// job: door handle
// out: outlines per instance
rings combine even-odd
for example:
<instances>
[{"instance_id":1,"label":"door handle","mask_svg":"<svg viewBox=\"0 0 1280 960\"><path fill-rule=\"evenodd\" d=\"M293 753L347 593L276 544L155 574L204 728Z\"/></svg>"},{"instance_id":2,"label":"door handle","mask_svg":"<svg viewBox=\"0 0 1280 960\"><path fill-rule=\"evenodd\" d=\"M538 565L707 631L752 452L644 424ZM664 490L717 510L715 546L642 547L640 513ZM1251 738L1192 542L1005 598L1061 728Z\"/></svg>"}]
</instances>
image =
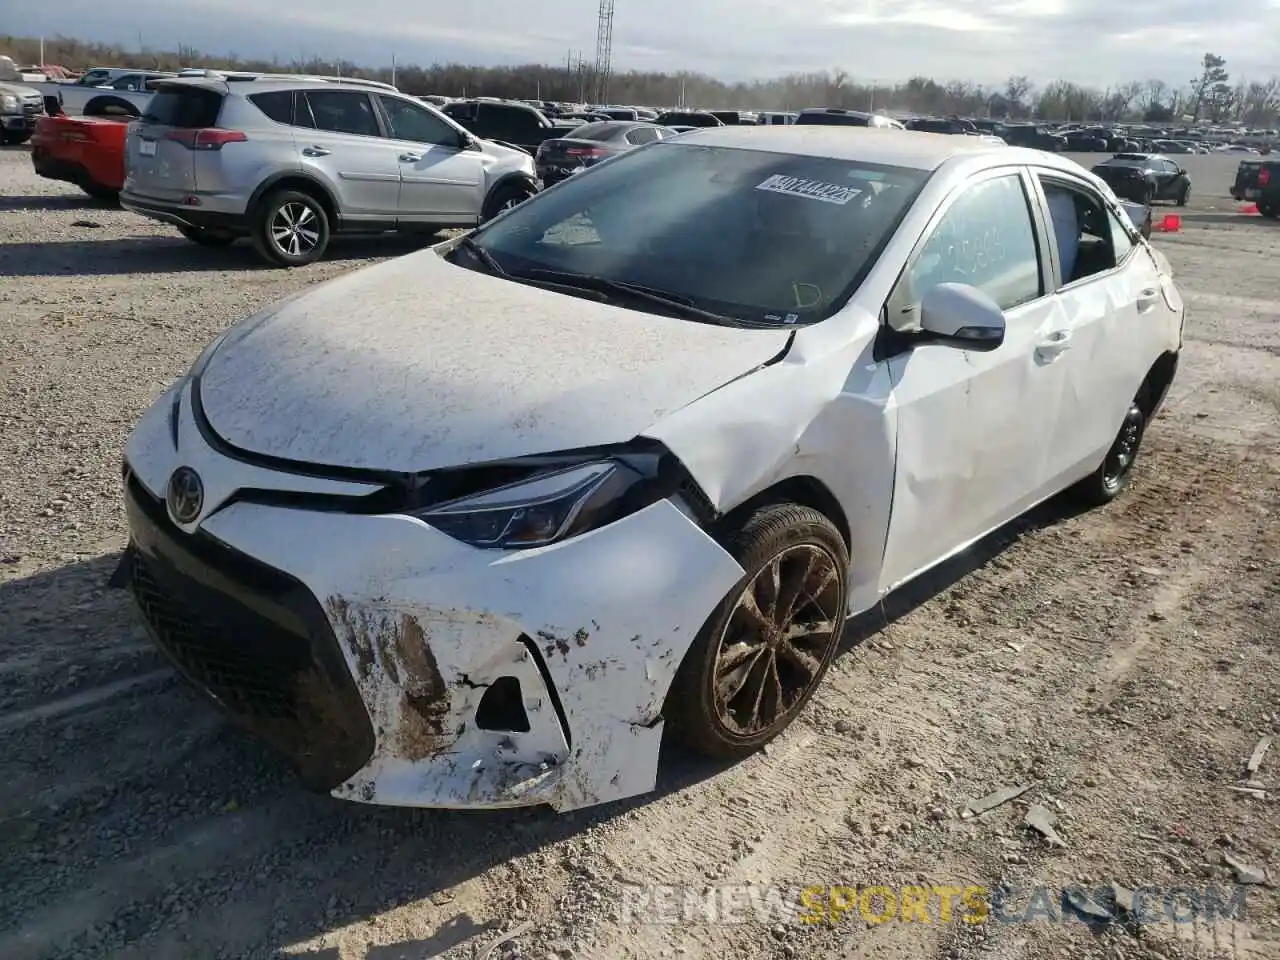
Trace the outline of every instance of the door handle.
<instances>
[{"instance_id":1,"label":"door handle","mask_svg":"<svg viewBox=\"0 0 1280 960\"><path fill-rule=\"evenodd\" d=\"M1070 343L1072 335L1069 330L1058 330L1051 333L1037 345L1037 351L1042 354L1049 355L1057 355L1070 348Z\"/></svg>"},{"instance_id":2,"label":"door handle","mask_svg":"<svg viewBox=\"0 0 1280 960\"><path fill-rule=\"evenodd\" d=\"M1144 313L1150 311L1156 304L1160 296L1160 291L1152 287L1142 290L1137 300L1137 305L1139 313Z\"/></svg>"},{"instance_id":3,"label":"door handle","mask_svg":"<svg viewBox=\"0 0 1280 960\"><path fill-rule=\"evenodd\" d=\"M404 163L416 163L422 159L422 154L404 153L399 156L399 160Z\"/></svg>"},{"instance_id":4,"label":"door handle","mask_svg":"<svg viewBox=\"0 0 1280 960\"><path fill-rule=\"evenodd\" d=\"M320 146L310 146L301 151L304 156L311 157L321 157L330 155L330 151L327 149Z\"/></svg>"}]
</instances>

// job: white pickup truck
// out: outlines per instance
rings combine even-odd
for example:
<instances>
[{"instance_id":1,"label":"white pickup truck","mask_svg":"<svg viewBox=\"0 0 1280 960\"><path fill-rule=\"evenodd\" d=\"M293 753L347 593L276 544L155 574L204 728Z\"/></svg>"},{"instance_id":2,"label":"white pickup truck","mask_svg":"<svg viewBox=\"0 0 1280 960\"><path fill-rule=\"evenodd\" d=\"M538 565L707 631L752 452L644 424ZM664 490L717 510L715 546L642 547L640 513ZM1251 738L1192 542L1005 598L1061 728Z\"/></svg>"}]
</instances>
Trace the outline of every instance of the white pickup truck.
<instances>
[{"instance_id":1,"label":"white pickup truck","mask_svg":"<svg viewBox=\"0 0 1280 960\"><path fill-rule=\"evenodd\" d=\"M14 145L26 142L33 134L37 118L43 110L42 94L35 85L25 82L13 61L9 57L0 56L0 144Z\"/></svg>"},{"instance_id":2,"label":"white pickup truck","mask_svg":"<svg viewBox=\"0 0 1280 960\"><path fill-rule=\"evenodd\" d=\"M158 70L141 70L119 67L99 67L85 72L77 81L68 82L50 81L23 81L23 86L37 92L41 97L56 96L61 102L63 113L75 116L84 114L84 106L92 100L98 100L100 105L109 101L115 110L140 116L151 98L151 91L147 89L147 81L175 76ZM18 81L20 74L9 58L0 55L0 82ZM13 77L5 76L12 71Z\"/></svg>"}]
</instances>

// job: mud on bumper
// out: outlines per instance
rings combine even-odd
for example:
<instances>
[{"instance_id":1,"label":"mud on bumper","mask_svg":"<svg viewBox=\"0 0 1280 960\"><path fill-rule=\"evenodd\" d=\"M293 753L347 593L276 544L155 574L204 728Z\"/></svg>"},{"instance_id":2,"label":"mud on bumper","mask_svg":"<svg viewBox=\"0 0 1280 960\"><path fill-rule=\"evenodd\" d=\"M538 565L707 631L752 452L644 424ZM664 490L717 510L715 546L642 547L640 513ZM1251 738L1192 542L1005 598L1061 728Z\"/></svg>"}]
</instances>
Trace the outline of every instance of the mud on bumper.
<instances>
[{"instance_id":1,"label":"mud on bumper","mask_svg":"<svg viewBox=\"0 0 1280 960\"><path fill-rule=\"evenodd\" d=\"M112 582L130 588L151 637L183 676L239 724L288 757L306 786L329 792L366 764L376 745L373 726L322 609L303 584L202 534L183 535L169 523L163 504L132 477L126 479L126 504L132 539Z\"/></svg>"}]
</instances>

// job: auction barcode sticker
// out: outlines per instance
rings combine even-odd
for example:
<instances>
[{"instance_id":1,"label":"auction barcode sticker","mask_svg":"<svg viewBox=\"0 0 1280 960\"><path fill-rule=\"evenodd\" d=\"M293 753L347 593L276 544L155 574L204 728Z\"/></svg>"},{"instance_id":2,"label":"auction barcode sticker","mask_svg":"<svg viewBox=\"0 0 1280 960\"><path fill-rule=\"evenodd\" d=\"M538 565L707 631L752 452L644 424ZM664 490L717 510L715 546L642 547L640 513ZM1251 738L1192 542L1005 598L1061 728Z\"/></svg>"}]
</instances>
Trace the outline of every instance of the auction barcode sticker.
<instances>
[{"instance_id":1,"label":"auction barcode sticker","mask_svg":"<svg viewBox=\"0 0 1280 960\"><path fill-rule=\"evenodd\" d=\"M842 205L846 204L861 193L860 189L798 177L779 174L774 174L758 185L755 189L808 198Z\"/></svg>"}]
</instances>

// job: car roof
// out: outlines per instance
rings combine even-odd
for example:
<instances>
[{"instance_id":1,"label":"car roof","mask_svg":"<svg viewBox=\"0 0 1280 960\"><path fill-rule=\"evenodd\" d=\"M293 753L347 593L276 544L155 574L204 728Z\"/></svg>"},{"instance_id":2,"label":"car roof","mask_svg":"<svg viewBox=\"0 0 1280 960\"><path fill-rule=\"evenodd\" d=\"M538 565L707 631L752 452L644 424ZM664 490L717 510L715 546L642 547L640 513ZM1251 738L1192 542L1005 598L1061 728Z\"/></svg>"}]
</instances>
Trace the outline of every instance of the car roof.
<instances>
[{"instance_id":1,"label":"car roof","mask_svg":"<svg viewBox=\"0 0 1280 960\"><path fill-rule=\"evenodd\" d=\"M332 89L369 91L392 95L406 96L396 89L355 78L343 80L302 75L296 77L239 75L233 75L234 79L216 75L200 76L175 76L148 82L153 90L190 88L209 90L224 94L237 91L249 94L301 89L316 90Z\"/></svg>"},{"instance_id":2,"label":"car roof","mask_svg":"<svg viewBox=\"0 0 1280 960\"><path fill-rule=\"evenodd\" d=\"M1082 169L1075 163L1045 152L995 144L979 138L882 128L816 125L767 125L703 128L680 139L682 143L741 149L754 149L794 155L873 163L932 171L953 158L986 153L1008 162L1033 162L1071 171Z\"/></svg>"}]
</instances>

